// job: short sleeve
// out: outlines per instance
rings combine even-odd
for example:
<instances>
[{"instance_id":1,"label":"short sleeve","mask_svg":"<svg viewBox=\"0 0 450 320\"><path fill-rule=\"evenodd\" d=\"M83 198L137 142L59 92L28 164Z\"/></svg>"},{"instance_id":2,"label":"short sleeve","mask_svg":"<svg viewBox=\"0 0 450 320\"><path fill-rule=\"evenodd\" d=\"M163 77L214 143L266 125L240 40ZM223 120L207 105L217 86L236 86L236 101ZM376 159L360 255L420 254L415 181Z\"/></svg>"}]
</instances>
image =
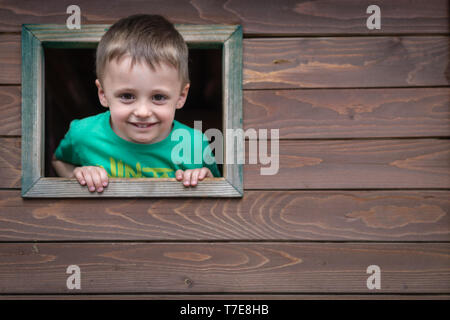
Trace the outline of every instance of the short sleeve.
<instances>
[{"instance_id":1,"label":"short sleeve","mask_svg":"<svg viewBox=\"0 0 450 320\"><path fill-rule=\"evenodd\" d=\"M56 159L75 165L81 165L81 161L78 155L75 150L75 146L73 142L73 135L75 130L76 124L79 120L73 120L70 125L70 127L68 131L64 137L61 141L55 152Z\"/></svg>"}]
</instances>

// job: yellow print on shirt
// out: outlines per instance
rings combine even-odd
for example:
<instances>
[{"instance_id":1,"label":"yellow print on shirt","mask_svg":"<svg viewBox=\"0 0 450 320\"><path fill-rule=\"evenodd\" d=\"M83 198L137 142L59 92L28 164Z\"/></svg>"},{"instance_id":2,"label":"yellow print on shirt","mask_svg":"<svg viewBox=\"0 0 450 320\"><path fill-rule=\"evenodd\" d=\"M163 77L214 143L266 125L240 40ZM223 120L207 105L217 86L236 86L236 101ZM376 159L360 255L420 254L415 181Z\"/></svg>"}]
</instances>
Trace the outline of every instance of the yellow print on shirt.
<instances>
[{"instance_id":1,"label":"yellow print on shirt","mask_svg":"<svg viewBox=\"0 0 450 320\"><path fill-rule=\"evenodd\" d=\"M110 157L110 166L111 172L109 173L107 169L100 165L102 167L107 171L108 177L112 178L116 177L121 178L141 178L145 177L164 178L169 178L174 177L174 170L169 168L160 168L142 167L139 162L136 163L135 168L131 168L128 164L124 164L122 160L118 160L117 163L114 158Z\"/></svg>"}]
</instances>

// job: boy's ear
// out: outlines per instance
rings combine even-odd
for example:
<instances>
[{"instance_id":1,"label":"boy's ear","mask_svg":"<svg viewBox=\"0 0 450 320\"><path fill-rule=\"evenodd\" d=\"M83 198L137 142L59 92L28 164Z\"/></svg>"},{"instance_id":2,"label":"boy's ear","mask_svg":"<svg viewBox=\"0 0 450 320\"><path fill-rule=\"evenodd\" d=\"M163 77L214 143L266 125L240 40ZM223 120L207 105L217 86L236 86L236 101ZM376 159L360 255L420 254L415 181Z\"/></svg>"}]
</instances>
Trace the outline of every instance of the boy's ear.
<instances>
[{"instance_id":1,"label":"boy's ear","mask_svg":"<svg viewBox=\"0 0 450 320\"><path fill-rule=\"evenodd\" d=\"M95 83L98 89L98 95L101 105L107 108L109 107L109 105L106 98L104 90L99 80L97 79L96 78Z\"/></svg>"},{"instance_id":2,"label":"boy's ear","mask_svg":"<svg viewBox=\"0 0 450 320\"><path fill-rule=\"evenodd\" d=\"M176 109L181 109L184 105L186 101L188 94L190 86L189 82L188 84L185 85L185 86L182 90L179 97L176 105Z\"/></svg>"}]
</instances>

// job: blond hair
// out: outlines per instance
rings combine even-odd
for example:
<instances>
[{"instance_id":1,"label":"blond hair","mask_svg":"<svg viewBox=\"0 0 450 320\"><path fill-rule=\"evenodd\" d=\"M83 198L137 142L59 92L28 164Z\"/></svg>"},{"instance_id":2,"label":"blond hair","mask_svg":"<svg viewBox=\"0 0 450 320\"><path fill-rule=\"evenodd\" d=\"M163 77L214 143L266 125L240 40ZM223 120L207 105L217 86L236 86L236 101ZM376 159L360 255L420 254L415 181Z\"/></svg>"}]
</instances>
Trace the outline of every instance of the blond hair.
<instances>
[{"instance_id":1,"label":"blond hair","mask_svg":"<svg viewBox=\"0 0 450 320\"><path fill-rule=\"evenodd\" d=\"M153 71L158 64L165 63L171 65L177 69L181 80L182 88L189 82L188 59L188 48L183 38L175 28L173 24L160 15L137 14L122 19L113 24L101 39L98 45L96 53L96 72L98 80L103 84L102 80L104 79L106 64L114 59L118 59L127 54L131 56L132 60L131 64L133 67L136 62L146 61Z\"/></svg>"}]
</instances>

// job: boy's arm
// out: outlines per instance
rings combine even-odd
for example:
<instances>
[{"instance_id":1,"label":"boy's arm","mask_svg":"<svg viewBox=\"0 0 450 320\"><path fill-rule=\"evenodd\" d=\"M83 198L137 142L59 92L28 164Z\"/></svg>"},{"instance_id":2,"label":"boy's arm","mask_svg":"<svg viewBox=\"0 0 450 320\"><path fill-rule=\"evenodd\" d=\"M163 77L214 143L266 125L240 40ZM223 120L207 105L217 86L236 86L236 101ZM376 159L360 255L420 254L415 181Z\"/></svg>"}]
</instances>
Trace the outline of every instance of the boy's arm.
<instances>
[{"instance_id":1,"label":"boy's arm","mask_svg":"<svg viewBox=\"0 0 450 320\"><path fill-rule=\"evenodd\" d=\"M69 163L64 162L60 160L56 159L55 155L53 155L52 161L52 165L59 177L72 178L74 177L74 170L75 166Z\"/></svg>"}]
</instances>

